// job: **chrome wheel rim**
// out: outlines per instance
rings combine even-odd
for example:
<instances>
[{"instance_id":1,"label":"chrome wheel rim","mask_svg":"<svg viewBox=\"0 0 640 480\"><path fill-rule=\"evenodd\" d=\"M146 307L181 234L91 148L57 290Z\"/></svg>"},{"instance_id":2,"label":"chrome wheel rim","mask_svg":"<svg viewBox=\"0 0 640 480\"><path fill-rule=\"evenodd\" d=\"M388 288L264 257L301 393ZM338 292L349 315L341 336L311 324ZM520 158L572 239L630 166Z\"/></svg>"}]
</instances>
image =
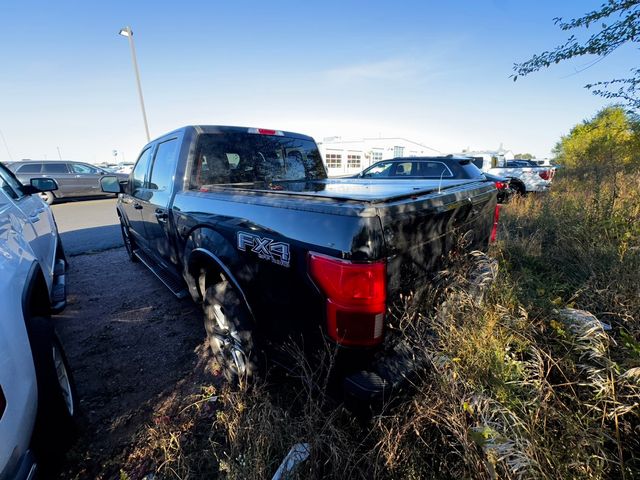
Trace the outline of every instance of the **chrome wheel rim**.
<instances>
[{"instance_id":1,"label":"chrome wheel rim","mask_svg":"<svg viewBox=\"0 0 640 480\"><path fill-rule=\"evenodd\" d=\"M237 332L229 328L228 322L222 306L215 303L212 307L213 315L216 325L215 331L212 335L211 339L212 345L220 354L227 365L233 369L233 373L242 378L247 374L247 357L242 344L242 340Z\"/></svg>"},{"instance_id":2,"label":"chrome wheel rim","mask_svg":"<svg viewBox=\"0 0 640 480\"><path fill-rule=\"evenodd\" d=\"M54 345L52 349L53 360L59 385L63 396L64 401L70 416L74 416L74 405L73 396L69 376L61 354L57 347Z\"/></svg>"}]
</instances>

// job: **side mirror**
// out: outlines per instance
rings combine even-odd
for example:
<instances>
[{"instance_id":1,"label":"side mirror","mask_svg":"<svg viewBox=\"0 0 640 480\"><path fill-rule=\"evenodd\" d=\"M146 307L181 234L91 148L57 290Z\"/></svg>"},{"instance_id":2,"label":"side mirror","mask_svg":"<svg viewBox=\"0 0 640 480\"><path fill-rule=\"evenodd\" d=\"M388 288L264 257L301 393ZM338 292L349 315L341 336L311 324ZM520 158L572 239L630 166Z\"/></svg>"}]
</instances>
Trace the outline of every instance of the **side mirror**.
<instances>
[{"instance_id":1,"label":"side mirror","mask_svg":"<svg viewBox=\"0 0 640 480\"><path fill-rule=\"evenodd\" d=\"M45 177L38 178L30 178L30 186L38 192L48 192L58 190L58 184L54 179Z\"/></svg>"},{"instance_id":2,"label":"side mirror","mask_svg":"<svg viewBox=\"0 0 640 480\"><path fill-rule=\"evenodd\" d=\"M117 194L119 193L123 193L123 189L117 176L113 175L103 175L100 179L101 190L106 193L113 193Z\"/></svg>"}]
</instances>

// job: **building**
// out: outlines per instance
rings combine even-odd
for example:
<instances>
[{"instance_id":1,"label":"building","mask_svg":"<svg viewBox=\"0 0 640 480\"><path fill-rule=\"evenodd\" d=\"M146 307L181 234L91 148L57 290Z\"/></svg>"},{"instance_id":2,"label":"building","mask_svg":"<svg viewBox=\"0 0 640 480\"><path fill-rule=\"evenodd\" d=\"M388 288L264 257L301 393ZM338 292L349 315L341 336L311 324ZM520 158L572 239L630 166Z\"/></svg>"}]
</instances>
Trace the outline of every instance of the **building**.
<instances>
[{"instance_id":1,"label":"building","mask_svg":"<svg viewBox=\"0 0 640 480\"><path fill-rule=\"evenodd\" d=\"M340 137L329 137L318 143L329 176L340 176L357 174L377 161L399 157L435 156L442 155L440 151L410 140L402 138L366 138L354 140L344 140Z\"/></svg>"}]
</instances>

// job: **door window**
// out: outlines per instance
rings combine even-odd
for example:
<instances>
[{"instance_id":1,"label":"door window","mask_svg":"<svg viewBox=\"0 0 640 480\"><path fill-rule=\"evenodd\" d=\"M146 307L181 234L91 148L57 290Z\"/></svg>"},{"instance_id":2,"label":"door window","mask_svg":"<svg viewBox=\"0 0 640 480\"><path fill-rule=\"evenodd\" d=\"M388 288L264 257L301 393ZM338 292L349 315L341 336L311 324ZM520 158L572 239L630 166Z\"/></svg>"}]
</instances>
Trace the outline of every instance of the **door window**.
<instances>
[{"instance_id":1,"label":"door window","mask_svg":"<svg viewBox=\"0 0 640 480\"><path fill-rule=\"evenodd\" d=\"M17 172L21 174L34 173L40 173L42 165L38 163L35 163L31 164L26 164L20 167L17 171Z\"/></svg>"},{"instance_id":2,"label":"door window","mask_svg":"<svg viewBox=\"0 0 640 480\"><path fill-rule=\"evenodd\" d=\"M48 174L65 174L69 173L66 163L45 163L43 166L43 173Z\"/></svg>"},{"instance_id":3,"label":"door window","mask_svg":"<svg viewBox=\"0 0 640 480\"><path fill-rule=\"evenodd\" d=\"M18 199L24 196L21 189L22 185L8 169L0 164L0 189L6 193L6 195L13 199Z\"/></svg>"},{"instance_id":4,"label":"door window","mask_svg":"<svg viewBox=\"0 0 640 480\"><path fill-rule=\"evenodd\" d=\"M412 174L412 163L410 162L404 162L402 163L397 163L396 166L394 173L395 176L411 176Z\"/></svg>"},{"instance_id":5,"label":"door window","mask_svg":"<svg viewBox=\"0 0 640 480\"><path fill-rule=\"evenodd\" d=\"M142 189L146 187L146 175L151 157L151 152L152 150L150 146L141 154L134 168L132 174L132 178L131 193L134 197Z\"/></svg>"},{"instance_id":6,"label":"door window","mask_svg":"<svg viewBox=\"0 0 640 480\"><path fill-rule=\"evenodd\" d=\"M393 164L391 161L387 163L382 163L374 165L364 172L364 177L370 177L374 178L379 177L388 177L391 172Z\"/></svg>"},{"instance_id":7,"label":"door window","mask_svg":"<svg viewBox=\"0 0 640 480\"><path fill-rule=\"evenodd\" d=\"M177 151L178 143L177 139L172 139L167 141L160 143L157 148L149 180L149 189L153 191L154 203L161 205L167 205L172 189L173 181L177 160Z\"/></svg>"},{"instance_id":8,"label":"door window","mask_svg":"<svg viewBox=\"0 0 640 480\"><path fill-rule=\"evenodd\" d=\"M99 173L99 170L96 168L85 164L73 163L75 164L71 164L71 166L73 173L80 174L92 174L94 175Z\"/></svg>"}]
</instances>

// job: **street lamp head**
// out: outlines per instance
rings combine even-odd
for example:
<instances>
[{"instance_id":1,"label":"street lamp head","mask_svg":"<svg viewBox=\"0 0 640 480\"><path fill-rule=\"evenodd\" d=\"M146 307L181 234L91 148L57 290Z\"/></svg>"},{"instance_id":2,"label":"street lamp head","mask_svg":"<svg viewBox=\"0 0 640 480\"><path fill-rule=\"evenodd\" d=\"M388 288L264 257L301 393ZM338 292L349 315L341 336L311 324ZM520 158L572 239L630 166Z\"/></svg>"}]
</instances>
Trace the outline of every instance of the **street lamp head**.
<instances>
[{"instance_id":1,"label":"street lamp head","mask_svg":"<svg viewBox=\"0 0 640 480\"><path fill-rule=\"evenodd\" d=\"M125 36L126 37L133 36L133 33L130 27L128 26L127 26L119 30L119 35Z\"/></svg>"}]
</instances>

